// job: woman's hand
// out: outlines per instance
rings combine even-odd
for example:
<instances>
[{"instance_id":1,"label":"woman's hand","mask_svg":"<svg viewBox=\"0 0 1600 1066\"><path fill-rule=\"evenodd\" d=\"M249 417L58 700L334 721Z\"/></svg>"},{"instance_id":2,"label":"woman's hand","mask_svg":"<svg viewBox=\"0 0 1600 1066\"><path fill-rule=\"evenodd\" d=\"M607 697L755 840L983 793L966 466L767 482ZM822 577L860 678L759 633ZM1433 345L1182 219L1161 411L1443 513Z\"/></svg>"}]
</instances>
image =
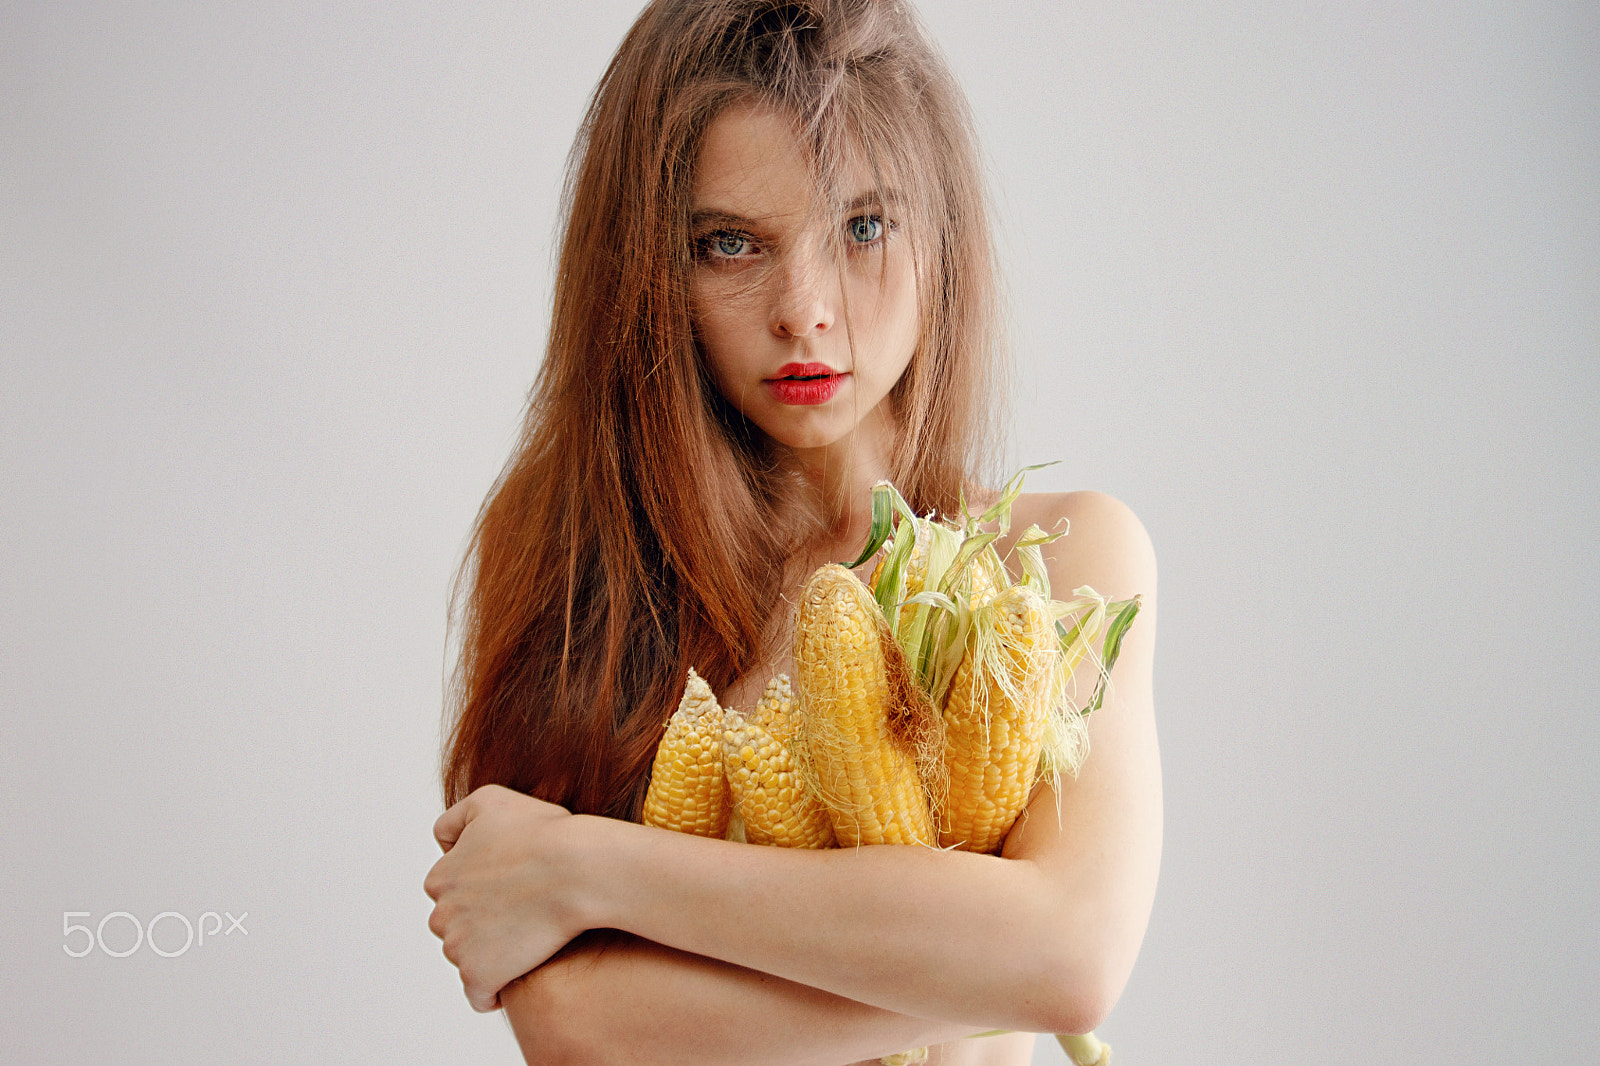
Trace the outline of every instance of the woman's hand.
<instances>
[{"instance_id":1,"label":"woman's hand","mask_svg":"<svg viewBox=\"0 0 1600 1066\"><path fill-rule=\"evenodd\" d=\"M466 996L474 1009L484 1013L499 1008L499 992L506 984L541 964L585 928L579 916L579 899L570 876L573 817L567 810L497 785L478 788L444 813L435 824L434 835L445 854L427 874L423 888L435 903L428 926L443 942L444 956L458 967Z\"/></svg>"}]
</instances>

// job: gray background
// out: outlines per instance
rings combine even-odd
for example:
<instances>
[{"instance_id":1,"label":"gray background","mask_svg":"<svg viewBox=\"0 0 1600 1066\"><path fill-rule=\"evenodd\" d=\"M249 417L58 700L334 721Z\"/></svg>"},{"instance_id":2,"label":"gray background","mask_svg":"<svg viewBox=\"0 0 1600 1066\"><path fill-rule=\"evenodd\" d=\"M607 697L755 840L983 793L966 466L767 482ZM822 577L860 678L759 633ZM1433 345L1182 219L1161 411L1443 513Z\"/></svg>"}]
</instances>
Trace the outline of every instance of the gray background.
<instances>
[{"instance_id":1,"label":"gray background","mask_svg":"<svg viewBox=\"0 0 1600 1066\"><path fill-rule=\"evenodd\" d=\"M1109 490L1144 517L1163 563L1159 708L1167 786L1166 864L1141 964L1104 1031L1125 1063L1453 1063L1522 1050L1528 1062L1575 1062L1596 1056L1597 940L1597 404L1600 400L1600 8L1578 3L967 4L929 1L924 13L971 93L995 179L1019 350L1015 460L1064 459L1032 484ZM5 1041L14 1062L519 1062L502 1021L472 1013L426 925L447 587L475 509L509 450L541 347L559 171L583 103L637 4L22 2L0 3L0 445L4 476L0 624L6 850ZM175 956L66 956L61 914L248 912L246 929ZM166 919L157 943L181 947L182 925ZM133 940L118 918L104 932L114 950Z\"/></svg>"}]
</instances>

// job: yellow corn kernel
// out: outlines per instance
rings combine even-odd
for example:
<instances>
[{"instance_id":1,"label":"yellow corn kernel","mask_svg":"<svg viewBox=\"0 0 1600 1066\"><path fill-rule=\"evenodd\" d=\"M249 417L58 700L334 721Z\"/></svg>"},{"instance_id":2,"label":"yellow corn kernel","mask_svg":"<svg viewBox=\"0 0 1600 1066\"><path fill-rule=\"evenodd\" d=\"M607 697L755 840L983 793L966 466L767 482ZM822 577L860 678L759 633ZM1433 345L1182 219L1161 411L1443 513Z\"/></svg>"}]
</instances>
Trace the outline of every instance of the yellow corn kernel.
<instances>
[{"instance_id":1,"label":"yellow corn kernel","mask_svg":"<svg viewBox=\"0 0 1600 1066\"><path fill-rule=\"evenodd\" d=\"M706 682L690 668L683 697L669 721L655 757L642 816L644 824L701 836L722 838L727 834L732 804L723 767L721 736L723 713Z\"/></svg>"},{"instance_id":2,"label":"yellow corn kernel","mask_svg":"<svg viewBox=\"0 0 1600 1066\"><path fill-rule=\"evenodd\" d=\"M974 636L953 679L943 708L949 787L939 818L939 845L984 853L998 850L1021 810L1035 782L1049 714L1050 674L1055 647L1054 621L1043 598L1025 586L1013 586L995 598L977 624L990 632Z\"/></svg>"},{"instance_id":3,"label":"yellow corn kernel","mask_svg":"<svg viewBox=\"0 0 1600 1066\"><path fill-rule=\"evenodd\" d=\"M780 673L769 681L749 718L773 735L779 742L787 747L793 739L795 726L793 713L794 701L792 682L788 675Z\"/></svg>"}]
</instances>

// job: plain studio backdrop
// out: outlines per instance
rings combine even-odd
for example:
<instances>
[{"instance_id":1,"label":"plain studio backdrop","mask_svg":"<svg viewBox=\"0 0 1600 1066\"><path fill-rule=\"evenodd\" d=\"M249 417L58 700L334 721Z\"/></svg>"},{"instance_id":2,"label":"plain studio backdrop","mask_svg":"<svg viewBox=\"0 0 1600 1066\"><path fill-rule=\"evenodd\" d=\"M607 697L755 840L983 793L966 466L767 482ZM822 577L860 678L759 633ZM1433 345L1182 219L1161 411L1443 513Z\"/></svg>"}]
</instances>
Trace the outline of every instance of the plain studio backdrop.
<instances>
[{"instance_id":1,"label":"plain studio backdrop","mask_svg":"<svg viewBox=\"0 0 1600 1066\"><path fill-rule=\"evenodd\" d=\"M1582 3L928 3L923 13L971 96L996 194L1017 358L1012 463L1062 460L1030 485L1111 491L1142 515L1161 558L1162 628L1157 682L1168 813L1162 881L1139 967L1103 1031L1124 1064L1580 1062L1596 1056L1600 573L1600 7ZM511 447L545 336L558 183L583 104L638 4L194 3L10 0L0 5L0 438L4 482L0 647L6 846L5 1059L19 1063L519 1063L501 1017L473 1014L427 926L448 590L474 513Z\"/></svg>"}]
</instances>

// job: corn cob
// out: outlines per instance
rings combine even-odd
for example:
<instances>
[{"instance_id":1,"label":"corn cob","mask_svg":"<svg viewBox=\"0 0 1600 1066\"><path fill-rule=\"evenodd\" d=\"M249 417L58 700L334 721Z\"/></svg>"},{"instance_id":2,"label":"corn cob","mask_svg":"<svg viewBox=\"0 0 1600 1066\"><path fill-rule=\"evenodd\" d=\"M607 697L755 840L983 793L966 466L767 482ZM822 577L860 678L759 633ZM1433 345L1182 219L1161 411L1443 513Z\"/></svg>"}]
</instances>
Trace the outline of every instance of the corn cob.
<instances>
[{"instance_id":1,"label":"corn cob","mask_svg":"<svg viewBox=\"0 0 1600 1066\"><path fill-rule=\"evenodd\" d=\"M882 614L867 588L844 566L830 565L818 569L807 583L799 606L795 654L801 695L798 723L813 785L829 809L839 845L934 843L933 825L927 797L918 770L918 739L909 683L890 677L884 650L894 642L884 636Z\"/></svg>"},{"instance_id":2,"label":"corn cob","mask_svg":"<svg viewBox=\"0 0 1600 1066\"><path fill-rule=\"evenodd\" d=\"M940 845L983 853L995 851L1004 840L1035 783L1049 712L1051 670L1057 650L1052 615L1042 596L1025 586L1012 586L983 609L991 615L988 624L979 624L952 682L943 709L949 789L939 820Z\"/></svg>"},{"instance_id":3,"label":"corn cob","mask_svg":"<svg viewBox=\"0 0 1600 1066\"><path fill-rule=\"evenodd\" d=\"M721 735L723 714L707 683L691 668L679 707L670 718L655 757L642 817L645 824L701 836L723 838L727 832L732 807L723 766Z\"/></svg>"},{"instance_id":4,"label":"corn cob","mask_svg":"<svg viewBox=\"0 0 1600 1066\"><path fill-rule=\"evenodd\" d=\"M749 717L731 709L725 712L722 739L724 765L732 800L743 822L746 843L781 847L824 848L833 846L834 836L828 813L805 785L787 745L792 736L792 692L789 676L781 674L769 681L764 693Z\"/></svg>"}]
</instances>

